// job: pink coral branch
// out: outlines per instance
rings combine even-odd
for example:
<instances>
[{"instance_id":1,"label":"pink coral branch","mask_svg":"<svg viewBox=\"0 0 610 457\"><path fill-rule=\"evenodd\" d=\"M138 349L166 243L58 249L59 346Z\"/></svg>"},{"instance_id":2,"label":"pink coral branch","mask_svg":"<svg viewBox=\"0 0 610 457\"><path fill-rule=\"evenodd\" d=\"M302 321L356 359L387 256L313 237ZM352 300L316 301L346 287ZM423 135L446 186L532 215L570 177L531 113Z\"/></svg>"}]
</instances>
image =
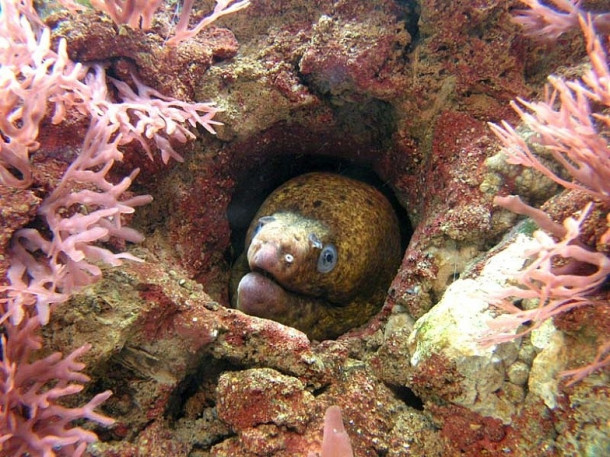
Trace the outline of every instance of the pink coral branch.
<instances>
[{"instance_id":1,"label":"pink coral branch","mask_svg":"<svg viewBox=\"0 0 610 457\"><path fill-rule=\"evenodd\" d=\"M0 289L8 293L8 307L0 318L18 324L24 316L24 307L35 305L42 324L48 322L50 305L65 301L71 292L100 278L101 271L94 261L117 266L123 258L135 259L127 254L116 254L93 244L113 237L134 242L141 241L141 236L134 230L123 226L123 216L133 213L135 207L150 202L150 197L142 196L126 199L122 197L137 174L137 169L117 184L105 179L115 161L123 159L119 147L136 139L151 155L150 140L160 148L162 160L166 163L170 157L183 160L170 144L172 139L183 142L195 137L188 127L201 126L214 134L213 125L219 123L212 119L218 110L210 103L188 103L166 97L134 78L137 92L121 81L109 79L117 89L120 102L113 101L108 93L104 67L97 64L90 68L71 62L67 56L65 42L60 40L57 53L50 49L50 30L44 26L38 34L34 29L28 15L36 14L29 2L1 0L0 28L7 33L7 42L0 49L13 64L2 67L1 77L8 83L1 86L4 103L0 102L0 127L3 138L0 151L0 178L4 184L26 186L31 178L29 154L39 146L36 141L40 121L45 115L49 101L56 107L52 122L62 121L69 106L93 117L80 154L70 166L59 185L43 202L38 213L47 223L52 236L47 240L34 230L23 229L15 233L8 276L11 284Z\"/></svg>"},{"instance_id":2,"label":"pink coral branch","mask_svg":"<svg viewBox=\"0 0 610 457\"><path fill-rule=\"evenodd\" d=\"M37 140L40 123L47 113L48 103L54 104L53 122L62 121L67 107L76 100L80 100L84 97L78 93L84 86L74 83L83 78L87 71L82 65L71 62L67 55L65 40L60 40L57 51L51 50L50 31L46 26L38 31L39 23L33 23L31 17L36 13L28 2L21 3L8 0L0 0L0 61L2 65L0 70L0 183L17 187L27 187L31 182L31 173L29 167L29 155L39 147Z\"/></svg>"},{"instance_id":3,"label":"pink coral branch","mask_svg":"<svg viewBox=\"0 0 610 457\"><path fill-rule=\"evenodd\" d=\"M122 25L128 25L133 28L140 28L146 30L151 29L154 14L163 2L163 0L91 0L91 5L98 10L104 12L109 15L112 20L117 24Z\"/></svg>"},{"instance_id":4,"label":"pink coral branch","mask_svg":"<svg viewBox=\"0 0 610 457\"><path fill-rule=\"evenodd\" d=\"M603 48L599 38L596 34L594 26L590 16L587 19L581 18L580 22L587 45L587 52L591 62L592 68L585 73L582 78L584 85L577 82L568 82L567 84L573 91L584 94L587 97L595 102L610 106L610 72L607 61L607 55ZM607 126L610 124L610 116L600 113L595 113L595 117Z\"/></svg>"},{"instance_id":5,"label":"pink coral branch","mask_svg":"<svg viewBox=\"0 0 610 457\"><path fill-rule=\"evenodd\" d=\"M555 8L542 3L538 0L521 0L530 8L517 11L514 20L517 23L522 26L526 34L540 40L547 41L555 41L564 33L577 27L581 18L587 14L591 15L593 23L600 32L605 33L610 32L610 14L606 13L587 13L580 8L581 0L550 0L550 2Z\"/></svg>"},{"instance_id":6,"label":"pink coral branch","mask_svg":"<svg viewBox=\"0 0 610 457\"><path fill-rule=\"evenodd\" d=\"M91 0L91 5L96 9L105 13L118 25L127 25L134 28L149 30L152 26L154 15L164 1L162 0ZM167 45L175 45L198 34L205 28L221 17L238 11L250 5L250 0L217 0L213 12L199 21L192 29L188 28L191 17L194 0L183 0L180 17L173 36L167 41ZM73 10L72 0L61 0L69 10Z\"/></svg>"},{"instance_id":7,"label":"pink coral branch","mask_svg":"<svg viewBox=\"0 0 610 457\"><path fill-rule=\"evenodd\" d=\"M39 127L42 120L47 114L49 104L53 106L52 122L57 124L63 121L69 108L73 108L85 115L92 113L109 116L109 128L116 129L120 144L126 144L136 139L152 158L150 139L159 148L164 164L171 158L181 161L181 156L172 148L170 138L182 143L195 137L188 127L200 126L214 134L213 125L220 124L212 119L219 110L210 103L189 103L166 97L133 77L137 92L121 81L109 79L119 93L119 102L113 101L108 92L104 67L97 65L90 67L71 62L67 54L65 40L59 40L57 52L50 49L50 30L45 27L38 34L24 15L10 0L0 0L2 11L0 18L0 60L3 64L0 74L0 183L17 187L27 187L31 183L30 154L39 148L37 140Z\"/></svg>"},{"instance_id":8,"label":"pink coral branch","mask_svg":"<svg viewBox=\"0 0 610 457\"><path fill-rule=\"evenodd\" d=\"M533 168L566 188L580 190L598 198L610 201L610 146L604 137L598 134L597 125L584 92L576 93L561 79L549 77L553 89L546 92L545 100L541 102L527 102L519 99L520 106L516 103L512 103L513 108L519 113L524 124L537 135L531 140L545 147L553 157L575 180L569 181L559 176L544 165L525 141L511 126L503 121L502 126L490 124L491 128L504 145L509 156L508 162ZM559 109L554 107L559 96ZM529 108L529 113L520 107Z\"/></svg>"},{"instance_id":9,"label":"pink coral branch","mask_svg":"<svg viewBox=\"0 0 610 457\"><path fill-rule=\"evenodd\" d=\"M341 410L338 406L334 405L327 408L325 413L322 444L321 451L321 457L352 457L354 455L349 436L346 431L343 422ZM309 452L307 457L316 457L315 452Z\"/></svg>"},{"instance_id":10,"label":"pink coral branch","mask_svg":"<svg viewBox=\"0 0 610 457\"><path fill-rule=\"evenodd\" d=\"M589 296L602 285L610 273L610 259L602 253L591 251L574 243L580 234L580 226L589 212L587 208L577 220L568 217L564 222L566 234L558 243L541 230L533 233L539 247L527 253L533 258L532 262L514 278L515 285L504 288L491 298L496 307L509 313L498 316L489 323L491 331L484 340L485 344L495 344L508 341L531 332L549 318L576 308L598 303ZM536 306L531 309L522 309L514 305L514 300L536 300ZM586 274L574 274L575 266L589 265L594 270ZM555 268L555 262L559 259L569 260L571 267ZM518 333L514 332L523 324L528 324L527 328Z\"/></svg>"},{"instance_id":11,"label":"pink coral branch","mask_svg":"<svg viewBox=\"0 0 610 457\"><path fill-rule=\"evenodd\" d=\"M322 450L322 457L329 457L333 456L340 457L353 457L353 452L349 436L346 431L343 422L341 410L338 406L330 406L327 410L325 415Z\"/></svg>"},{"instance_id":12,"label":"pink coral branch","mask_svg":"<svg viewBox=\"0 0 610 457\"><path fill-rule=\"evenodd\" d=\"M541 3L537 0L521 0L530 8L517 11L514 21L522 26L528 35L541 39L548 40L555 40L562 34L578 25L579 5L580 1L562 0L550 0L558 9L554 9Z\"/></svg>"},{"instance_id":13,"label":"pink coral branch","mask_svg":"<svg viewBox=\"0 0 610 457\"><path fill-rule=\"evenodd\" d=\"M198 34L203 29L221 17L225 15L233 13L249 6L251 0L242 0L235 3L235 0L216 0L216 4L214 10L210 15L205 17L200 21L190 30L188 28L190 16L193 5L193 0L184 0L182 10L179 21L176 28L174 36L167 41L168 45L175 45Z\"/></svg>"},{"instance_id":14,"label":"pink coral branch","mask_svg":"<svg viewBox=\"0 0 610 457\"><path fill-rule=\"evenodd\" d=\"M108 426L115 421L93 410L112 394L108 391L98 394L81 408L68 408L57 404L57 400L81 391L84 383L90 379L82 372L84 364L76 360L90 348L89 344L79 348L64 358L58 353L30 362L31 354L42 346L40 340L36 333L40 325L38 319L26 319L20 326L5 326L6 335L1 336L2 356L0 363L0 441L3 455L21 455L28 454L49 456L62 455L81 455L87 443L95 441L97 437L90 431L71 425L74 420L86 419Z\"/></svg>"},{"instance_id":15,"label":"pink coral branch","mask_svg":"<svg viewBox=\"0 0 610 457\"><path fill-rule=\"evenodd\" d=\"M533 134L527 142L506 121L499 125L491 124L491 128L503 144L510 163L533 168L564 187L581 191L610 204L610 148L605 130L610 124L610 71L608 67L608 58L594 29L594 20L610 24L610 16L602 15L583 17L577 3L566 0L552 0L564 13L558 13L534 0L525 2L533 8L523 17L543 19L551 24L546 32L549 38L556 38L559 31L575 22L580 24L586 39L591 68L580 80L570 81L550 76L543 101L531 102L520 99L512 104L524 124ZM605 283L610 272L610 258L602 252L595 252L578 241L581 225L592 207L589 203L578 219L567 218L561 228L545 213L522 202L517 196L495 197L494 202L512 211L529 216L543 229L559 238L559 242L542 231L533 233L539 247L530 253L532 261L514 279L514 285L506 287L491 298L491 302L499 309L507 313L497 317L489 323L490 331L484 341L488 344L505 342L528 333L556 315L584 306L608 306L608 302L593 299L592 295ZM574 383L610 362L608 343L604 343L593 363L565 373ZM550 170L534 151L534 145L541 146L567 173L572 179L567 179ZM522 309L515 304L523 300L535 304L534 308ZM610 241L610 224L599 240L603 243ZM584 266L588 267L583 275L576 271ZM559 260L565 265L560 268L556 267ZM524 25L533 28L533 22Z\"/></svg>"},{"instance_id":16,"label":"pink coral branch","mask_svg":"<svg viewBox=\"0 0 610 457\"><path fill-rule=\"evenodd\" d=\"M182 157L172 148L168 139L172 138L182 143L196 137L184 124L194 127L200 125L210 133L215 134L213 126L222 124L212 119L219 110L211 102L196 103L187 103L167 97L140 82L136 77L132 75L137 90L137 94L124 82L111 78L111 82L117 89L122 102L117 104L107 103L99 107L110 119L118 121L121 145L136 140L141 144L152 159L150 148L146 140L152 139L161 151L163 163L167 163L171 157L178 161L182 161ZM136 119L135 126L131 121L132 117Z\"/></svg>"},{"instance_id":17,"label":"pink coral branch","mask_svg":"<svg viewBox=\"0 0 610 457\"><path fill-rule=\"evenodd\" d=\"M530 206L523 202L518 196L511 195L506 197L498 196L494 197L494 204L501 206L515 213L524 215L534 220L539 227L547 232L559 237L563 237L567 234L565 228L560 224L553 221L548 214L541 210Z\"/></svg>"},{"instance_id":18,"label":"pink coral branch","mask_svg":"<svg viewBox=\"0 0 610 457\"><path fill-rule=\"evenodd\" d=\"M596 356L592 362L582 367L571 370L567 370L561 373L562 376L566 378L570 378L567 384L568 386L580 381L594 372L606 366L610 365L610 340L607 340L598 348Z\"/></svg>"},{"instance_id":19,"label":"pink coral branch","mask_svg":"<svg viewBox=\"0 0 610 457\"><path fill-rule=\"evenodd\" d=\"M100 393L82 407L63 407L59 401L82 390L89 378L82 372L84 365L77 361L90 346L83 346L66 357L58 353L37 359L41 346L40 327L48 322L52 311L82 287L99 279L103 275L99 264L118 265L125 259L139 260L130 254L111 252L102 244L112 238L132 242L142 241L141 233L125 225L125 219L139 206L148 203L152 197L146 195L130 197L125 195L138 173L134 171L117 182L108 178L115 162L122 160L121 146L137 139L150 156L152 142L160 149L162 160L181 159L170 141L184 142L196 136L188 129L200 126L213 133L213 117L218 110L210 103L188 103L166 97L134 78L135 91L123 82L113 79L108 80L117 89L118 101L109 94L104 68L99 65L87 66L72 62L67 56L65 40L60 40L56 51L51 48L50 31L37 16L30 0L0 0L0 180L0 184L26 188L32 180L30 156L39 146L37 140L40 124L45 117L59 125L72 109L92 119L80 152L69 166L57 187L45 197L37 212L38 222L47 226L44 231L24 227L14 233L9 252L8 285L0 287L0 315L2 356L0 360L0 447L2 455L81 456L89 443L97 439L95 433L73 425L73 421L86 419L104 425L112 424L113 420L95 411L110 395L110 391ZM135 17L140 26L149 27L157 2L128 1L120 3L120 14L131 21ZM81 9L70 0L60 1L74 11ZM133 13L139 8L151 14Z\"/></svg>"},{"instance_id":20,"label":"pink coral branch","mask_svg":"<svg viewBox=\"0 0 610 457\"><path fill-rule=\"evenodd\" d=\"M112 127L107 117L95 118L86 135L83 151L69 167L59 185L43 202L39 209L39 214L44 217L52 235L50 242L33 229L21 229L14 236L11 265L8 273L12 285L2 288L10 293L6 312L13 324L18 324L25 313L22 307L35 304L42 326L48 322L50 305L65 301L68 293L93 282L101 277L101 270L94 262L102 262L113 266L120 265L124 258L135 259L132 255L121 253L116 254L93 243L107 241L110 237L121 238L130 241L141 241L141 236L134 231L123 228L123 216L133 213L134 207L148 203L152 198L146 195L130 199L129 204L121 200L123 194L130 186L136 174L136 170L117 184L111 183L106 177L115 160L119 160L123 156L117 148L117 140L112 141L116 127ZM89 189L73 191L77 186L95 186L96 192ZM23 296L31 298L23 301ZM36 297L33 304L31 297ZM25 279L26 271L29 279ZM99 168L101 162L104 166Z\"/></svg>"}]
</instances>

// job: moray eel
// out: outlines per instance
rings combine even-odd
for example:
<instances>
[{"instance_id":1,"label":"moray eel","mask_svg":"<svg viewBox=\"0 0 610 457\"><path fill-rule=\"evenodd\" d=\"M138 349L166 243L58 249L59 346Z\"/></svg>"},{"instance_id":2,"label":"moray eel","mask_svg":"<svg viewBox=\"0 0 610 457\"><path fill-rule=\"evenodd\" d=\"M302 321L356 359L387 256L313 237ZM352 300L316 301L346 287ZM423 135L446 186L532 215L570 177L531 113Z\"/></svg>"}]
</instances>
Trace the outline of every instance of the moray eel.
<instances>
[{"instance_id":1,"label":"moray eel","mask_svg":"<svg viewBox=\"0 0 610 457\"><path fill-rule=\"evenodd\" d=\"M319 340L335 338L350 329L364 324L382 306L387 289L400 263L401 253L400 233L397 218L390 203L378 190L368 184L335 174L314 172L291 179L269 195L256 214L247 232L245 251L232 270L233 306L250 315L271 319L296 328L307 334L309 338Z\"/></svg>"}]
</instances>

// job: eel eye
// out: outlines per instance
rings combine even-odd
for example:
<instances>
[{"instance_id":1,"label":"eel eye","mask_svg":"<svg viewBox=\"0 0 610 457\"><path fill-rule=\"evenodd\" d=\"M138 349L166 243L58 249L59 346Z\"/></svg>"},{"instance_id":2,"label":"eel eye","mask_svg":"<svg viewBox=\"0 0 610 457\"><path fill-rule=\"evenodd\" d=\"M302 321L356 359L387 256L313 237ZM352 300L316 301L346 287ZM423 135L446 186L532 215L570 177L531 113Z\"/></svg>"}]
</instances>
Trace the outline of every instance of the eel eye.
<instances>
[{"instance_id":1,"label":"eel eye","mask_svg":"<svg viewBox=\"0 0 610 457\"><path fill-rule=\"evenodd\" d=\"M259 232L264 225L275 220L275 217L271 216L264 216L260 218L259 218L256 226L254 229L252 236L254 238Z\"/></svg>"},{"instance_id":2,"label":"eel eye","mask_svg":"<svg viewBox=\"0 0 610 457\"><path fill-rule=\"evenodd\" d=\"M317 266L317 271L321 273L327 273L333 270L337 264L338 258L337 251L334 245L328 243L322 250L319 256Z\"/></svg>"}]
</instances>

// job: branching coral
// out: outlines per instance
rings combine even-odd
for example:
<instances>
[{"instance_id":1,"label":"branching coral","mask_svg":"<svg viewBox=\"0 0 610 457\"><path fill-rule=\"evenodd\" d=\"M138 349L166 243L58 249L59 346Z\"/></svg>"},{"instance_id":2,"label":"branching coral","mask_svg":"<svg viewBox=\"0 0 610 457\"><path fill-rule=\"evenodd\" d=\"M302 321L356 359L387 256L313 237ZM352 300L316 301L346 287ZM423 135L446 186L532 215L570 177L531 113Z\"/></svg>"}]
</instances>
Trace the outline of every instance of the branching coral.
<instances>
[{"instance_id":1,"label":"branching coral","mask_svg":"<svg viewBox=\"0 0 610 457\"><path fill-rule=\"evenodd\" d=\"M152 199L147 195L127 197L126 193L138 173L137 169L117 182L108 175L116 161L122 160L121 146L136 140L150 156L153 144L159 149L164 162L182 157L172 148L171 140L184 142L195 137L188 127L201 126L213 133L213 118L217 110L211 103L189 103L166 97L132 77L137 90L118 80L106 77L103 65L83 65L69 60L65 39L60 39L56 50L52 48L49 30L37 15L31 0L0 0L0 185L26 189L32 182L31 155L39 148L38 133L44 118L60 125L73 112L89 118L90 124L80 152L67 169L58 185L45 196L37 211L37 221L41 229L21 228L14 233L9 251L8 285L0 287L0 315L2 355L0 362L0 450L2 455L32 455L49 457L57 455L82 455L87 444L96 439L96 434L72 423L76 420L86 419L108 426L113 420L93 411L112 394L108 391L97 395L82 407L62 406L59 401L82 390L89 378L81 372L85 365L76 361L90 347L86 344L65 357L58 353L37 359L42 344L38 329L48 322L52 311L81 287L101 278L100 264L119 265L123 259L139 260L127 253L114 253L99 243L112 239L135 242L143 239L138 232L126 226L124 217ZM150 2L120 2L124 6L144 7ZM114 87L116 95L110 95L108 84ZM149 19L142 17L144 26Z\"/></svg>"},{"instance_id":2,"label":"branching coral","mask_svg":"<svg viewBox=\"0 0 610 457\"><path fill-rule=\"evenodd\" d=\"M92 0L91 5L98 10L104 12L109 15L116 24L124 24L134 28L150 29L155 11L161 6L164 0Z\"/></svg>"},{"instance_id":3,"label":"branching coral","mask_svg":"<svg viewBox=\"0 0 610 457\"><path fill-rule=\"evenodd\" d=\"M61 123L70 107L91 117L91 125L80 154L68 169L60 184L43 202L38 212L44 219L52 236L47 239L34 229L21 229L13 237L11 266L9 270L10 296L2 321L9 317L16 325L21 319L24 306L36 305L42 325L48 321L50 304L65 301L68 293L100 277L100 269L91 262L100 261L115 266L126 254L114 254L92 244L112 237L135 242L141 238L134 231L122 226L122 216L133 212L133 208L149 201L151 197L143 196L123 201L123 195L137 174L137 170L116 185L105 179L114 162L123 159L119 147L136 139L150 155L149 139L157 145L166 164L170 157L181 160L170 143L170 139L184 142L195 137L183 124L200 125L213 133L213 117L218 110L209 103L188 103L168 98L134 79L137 86L137 93L121 80L109 79L118 91L119 101L113 101L109 96L104 68L98 64L90 67L71 62L67 57L65 40L60 41L58 52L50 50L49 29L43 26L36 38L33 24L14 2L3 1L1 23L5 28L7 38L4 59L12 64L2 68L6 83L2 85L1 109L6 121L0 126L4 142L0 157L0 184L24 187L30 184L31 177L29 156L38 146L36 141L39 125L46 113L48 103L54 105L53 123ZM15 29L14 23L21 23L23 27ZM38 260L41 252L45 260Z\"/></svg>"},{"instance_id":4,"label":"branching coral","mask_svg":"<svg viewBox=\"0 0 610 457\"><path fill-rule=\"evenodd\" d=\"M152 27L154 15L163 3L163 0L92 0L91 5L96 9L105 13L118 25L127 25L133 28L140 28L146 31ZM180 8L178 23L174 31L174 35L166 42L171 46L193 37L222 16L241 10L250 4L250 0L216 0L216 4L211 14L200 20L193 28L189 30L189 22L191 17L194 0L184 0ZM58 0L69 10L76 12L83 9L81 5L77 4L74 0Z\"/></svg>"},{"instance_id":5,"label":"branching coral","mask_svg":"<svg viewBox=\"0 0 610 457\"><path fill-rule=\"evenodd\" d=\"M538 327L547 319L563 312L582 306L595 303L589 296L596 291L610 273L610 259L602 253L589 250L575 243L580 233L580 227L588 212L588 207L578 220L567 218L564 222L565 234L561 240L557 241L543 231L538 231L534 234L538 247L528 254L532 256L532 262L517 275L515 285L507 287L495 296L497 306L509 313L500 316L489 324L495 333L492 338L493 342L509 341ZM521 309L513 304L511 297L515 297L521 300L536 299L539 305L532 309ZM581 266L584 264L591 265L595 269L589 274L579 274L574 270L577 265ZM570 263L562 268L555 267L554 263L558 258L569 259ZM512 333L515 328L532 321L531 326L516 335Z\"/></svg>"},{"instance_id":6,"label":"branching coral","mask_svg":"<svg viewBox=\"0 0 610 457\"><path fill-rule=\"evenodd\" d=\"M88 71L82 65L71 62L67 55L65 41L61 40L56 51L51 49L49 28L40 29L38 23L31 20L33 8L21 8L19 3L9 0L2 0L0 4L1 11L0 18L0 89L2 97L0 104L0 130L2 134L0 141L0 183L11 186L26 187L31 184L31 172L29 164L29 155L39 147L37 140L40 122L47 113L47 108L50 103L54 108L53 123L60 123L63 119L68 105L75 103L82 103L85 95L79 92L84 87L80 82Z\"/></svg>"},{"instance_id":7,"label":"branching coral","mask_svg":"<svg viewBox=\"0 0 610 457\"><path fill-rule=\"evenodd\" d=\"M23 319L19 326L5 326L6 335L2 335L2 365L0 369L0 454L15 456L27 455L42 456L68 455L73 456L82 455L87 444L98 439L94 433L71 424L78 419L87 419L103 425L111 425L114 420L93 411L111 395L110 390L98 394L83 406L74 408L59 405L57 401L81 391L89 378L81 372L85 365L76 361L90 346L83 346L64 358L60 353L54 353L44 358L31 360L34 352L42 347L40 339L36 334L40 324L38 319Z\"/></svg>"},{"instance_id":8,"label":"branching coral","mask_svg":"<svg viewBox=\"0 0 610 457\"><path fill-rule=\"evenodd\" d=\"M579 26L579 19L584 13L580 8L581 0L549 0L555 8L546 5L537 0L521 0L530 8L516 11L515 22L521 25L528 35L543 41L550 41L555 40L564 33ZM610 13L592 13L591 17L594 25L600 32L605 33L610 32Z\"/></svg>"},{"instance_id":9,"label":"branching coral","mask_svg":"<svg viewBox=\"0 0 610 457\"><path fill-rule=\"evenodd\" d=\"M169 45L175 44L192 37L200 32L204 28L222 16L238 11L248 6L250 2L249 0L242 0L236 3L232 0L216 0L216 5L213 11L209 16L205 17L195 25L192 29L188 30L189 20L193 4L193 0L185 0L183 4L181 15L175 31L175 35L167 41Z\"/></svg>"},{"instance_id":10,"label":"branching coral","mask_svg":"<svg viewBox=\"0 0 610 457\"><path fill-rule=\"evenodd\" d=\"M535 169L566 188L586 193L605 208L610 202L610 151L606 131L610 123L610 75L607 56L595 31L591 16L585 19L577 4L569 1L555 1L567 14L555 12L535 1L527 1L532 8L519 19L528 29L539 23L548 23L547 38L553 38L579 20L586 39L591 68L580 80L570 81L551 76L542 102L528 102L521 99L511 105L519 114L524 125L534 133L528 143L506 121L500 126L491 124L491 128L504 145L509 163L521 165ZM514 339L538 327L546 320L560 313L586 305L609 306L608 302L591 298L610 274L610 259L603 252L596 252L579 241L580 230L584 220L589 215L591 204L582 210L578 219L567 218L562 225L555 222L544 212L529 206L516 197L496 197L495 203L515 212L530 216L547 233L540 231L533 234L539 245L531 254L532 262L515 278L515 285L507 287L492 297L495 305L508 313L498 317L490 323L492 331L486 341L492 344ZM563 373L574 382L603 366L610 364L610 343L603 342L592 364ZM549 170L534 152L533 143L543 148L569 173L571 181ZM534 308L524 310L513 304L522 300L534 300ZM599 240L606 244L610 236L610 225ZM598 22L605 23L608 15L597 15ZM524 331L516 331L523 324L529 324Z\"/></svg>"},{"instance_id":11,"label":"branching coral","mask_svg":"<svg viewBox=\"0 0 610 457\"><path fill-rule=\"evenodd\" d=\"M502 127L491 124L492 129L504 144L509 156L509 163L531 167L568 189L577 189L590 194L592 197L610 201L610 151L608 141L602 129L610 127L610 116L594 105L600 103L610 107L610 73L607 62L607 57L594 31L592 23L583 21L582 25L587 41L588 53L593 67L583 76L582 81L565 81L561 78L550 76L543 101L539 102L530 102L520 99L511 105L519 113L524 125L530 128L536 134L535 141L546 148L555 160L560 163L573 179L569 181L559 176L544 165L521 136L506 122L502 122Z\"/></svg>"}]
</instances>

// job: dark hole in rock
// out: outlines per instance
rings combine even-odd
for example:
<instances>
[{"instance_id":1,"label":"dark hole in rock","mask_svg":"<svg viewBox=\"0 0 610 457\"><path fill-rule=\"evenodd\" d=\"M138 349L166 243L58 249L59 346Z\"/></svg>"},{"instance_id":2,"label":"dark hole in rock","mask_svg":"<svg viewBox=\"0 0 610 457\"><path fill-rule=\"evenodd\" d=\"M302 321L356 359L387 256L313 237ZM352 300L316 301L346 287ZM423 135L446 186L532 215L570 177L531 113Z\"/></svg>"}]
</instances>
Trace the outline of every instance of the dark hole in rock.
<instances>
[{"instance_id":1,"label":"dark hole in rock","mask_svg":"<svg viewBox=\"0 0 610 457\"><path fill-rule=\"evenodd\" d=\"M419 411L424 411L424 406L423 401L409 388L405 386L389 386L396 396L408 406L415 409Z\"/></svg>"},{"instance_id":2,"label":"dark hole in rock","mask_svg":"<svg viewBox=\"0 0 610 457\"><path fill-rule=\"evenodd\" d=\"M459 279L461 274L460 272L455 271L453 274L449 275L447 279L446 284L449 285Z\"/></svg>"},{"instance_id":3,"label":"dark hole in rock","mask_svg":"<svg viewBox=\"0 0 610 457\"><path fill-rule=\"evenodd\" d=\"M234 433L227 424L218 417L217 408L217 389L219 378L223 373L242 370L245 366L231 363L225 359L217 359L208 355L201 359L196 370L183 378L170 395L167 404L164 415L179 434L186 432L187 439L192 440L193 448L208 450L213 446L231 437ZM197 430L197 426L205 429L205 433L197 433L192 437L193 430ZM191 424L196 424L194 428Z\"/></svg>"},{"instance_id":4,"label":"dark hole in rock","mask_svg":"<svg viewBox=\"0 0 610 457\"><path fill-rule=\"evenodd\" d=\"M329 391L329 387L328 385L324 385L317 389L316 389L312 392L315 397L317 397Z\"/></svg>"},{"instance_id":5,"label":"dark hole in rock","mask_svg":"<svg viewBox=\"0 0 610 457\"><path fill-rule=\"evenodd\" d=\"M174 422L182 418L186 418L191 420L195 420L203 416L208 408L213 408L216 404L216 387L218 384L218 379L223 372L243 370L243 366L235 365L224 359L214 359L211 355L203 358L195 371L185 377L173 391L167 403L167 407L165 411L165 415L170 421Z\"/></svg>"},{"instance_id":6,"label":"dark hole in rock","mask_svg":"<svg viewBox=\"0 0 610 457\"><path fill-rule=\"evenodd\" d=\"M420 42L420 36L418 23L421 15L421 8L419 4L416 0L397 0L396 2L404 7L403 13L399 17L405 23L405 27L411 36L411 41L408 46L409 49L415 49L416 44Z\"/></svg>"},{"instance_id":7,"label":"dark hole in rock","mask_svg":"<svg viewBox=\"0 0 610 457\"><path fill-rule=\"evenodd\" d=\"M228 209L228 218L231 229L231 246L234 260L243 252L246 232L256 212L268 195L283 183L296 176L310 172L323 171L336 173L368 183L380 190L391 203L398 218L401 232L402 251L405 250L412 233L411 225L405 209L401 206L390 187L380 179L370 167L362 166L346 159L322 155L287 155L273 157L261 166L251 169L240 178L232 196Z\"/></svg>"},{"instance_id":8,"label":"dark hole in rock","mask_svg":"<svg viewBox=\"0 0 610 457\"><path fill-rule=\"evenodd\" d=\"M109 400L105 402L102 408L103 413L111 417L127 416L138 408L138 389L145 381L130 369L125 367L115 355L100 367L99 373L103 373L103 377L98 374L84 392L92 396L110 389L113 393ZM95 427L95 431L100 441L105 442L124 439L131 440L142 430L143 425L135 421L130 428L115 427L111 428L100 426Z\"/></svg>"},{"instance_id":9,"label":"dark hole in rock","mask_svg":"<svg viewBox=\"0 0 610 457\"><path fill-rule=\"evenodd\" d=\"M392 206L399 222L401 253L405 250L412 232L411 226L406 211L399 203L392 191L391 187L386 183L373 171L372 166L367 166L350 159L325 155L317 151L317 154L288 154L268 155L254 167L243 172L236 180L237 184L232 194L232 198L228 208L228 219L231 230L231 241L232 259L234 263L244 251L246 233L258 209L269 194L282 184L295 177L307 173L317 171L331 172L367 183L378 189L385 196ZM334 338L348 329L362 325L366 320L362 319L352 325L345 320L340 324L329 324L334 330L325 331L320 329L309 331L305 328L294 325L313 339L321 339ZM366 308L361 307L355 308L363 316L368 313L369 319L382 305L384 299L377 292L366 300ZM277 320L287 325L293 325L286 313L293 309L292 304L286 304L287 310L273 316L283 316ZM274 319L276 318L266 314L269 307L255 304L256 311L247 313ZM236 274L237 280L233 279L230 288L234 292L241 276ZM353 299L338 306L348 308ZM375 279L370 278L370 284L382 284ZM386 291L389 286L389 282L383 285ZM337 317L337 322L345 318ZM241 264L237 271L242 271ZM258 296L256 291L253 296ZM324 311L318 317L324 315Z\"/></svg>"}]
</instances>

